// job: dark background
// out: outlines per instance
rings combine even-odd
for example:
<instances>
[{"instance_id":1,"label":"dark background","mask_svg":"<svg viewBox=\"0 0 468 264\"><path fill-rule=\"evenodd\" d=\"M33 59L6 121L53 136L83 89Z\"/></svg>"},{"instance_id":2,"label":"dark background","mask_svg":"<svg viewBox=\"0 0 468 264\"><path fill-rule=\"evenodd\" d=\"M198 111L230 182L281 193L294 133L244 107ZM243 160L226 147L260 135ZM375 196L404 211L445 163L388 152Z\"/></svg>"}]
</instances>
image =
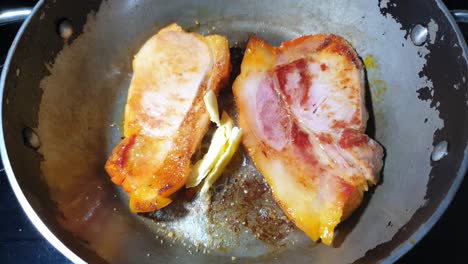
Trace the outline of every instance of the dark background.
<instances>
[{"instance_id":1,"label":"dark background","mask_svg":"<svg viewBox=\"0 0 468 264\"><path fill-rule=\"evenodd\" d=\"M22 211L10 187L3 169L0 174L0 263L70 263L67 259L45 240L36 230ZM406 255L397 263L468 263L468 242L464 241L468 238L468 226L467 221L464 217L468 202L468 179L465 179L452 203L442 217L430 232ZM2 65L9 47L20 25L14 24L0 27L0 66ZM7 7L18 7L31 6L38 1L32 0L0 0L0 11ZM444 0L449 9L468 9L468 0ZM460 25L464 34L468 39L468 25Z\"/></svg>"}]
</instances>

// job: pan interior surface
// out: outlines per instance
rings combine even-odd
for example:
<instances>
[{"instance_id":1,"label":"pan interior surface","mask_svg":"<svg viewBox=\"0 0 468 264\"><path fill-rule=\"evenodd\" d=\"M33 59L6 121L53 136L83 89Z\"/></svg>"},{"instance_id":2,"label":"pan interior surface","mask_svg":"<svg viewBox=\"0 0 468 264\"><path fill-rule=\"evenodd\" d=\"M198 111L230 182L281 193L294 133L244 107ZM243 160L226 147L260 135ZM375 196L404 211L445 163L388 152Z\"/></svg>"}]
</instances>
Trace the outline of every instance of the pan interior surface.
<instances>
[{"instance_id":1,"label":"pan interior surface","mask_svg":"<svg viewBox=\"0 0 468 264\"><path fill-rule=\"evenodd\" d=\"M210 262L231 263L232 259L262 263L279 262L351 263L364 256L367 251L390 240L427 201L426 194L432 167L430 159L435 132L444 128L444 123L431 100L419 100L417 91L423 88L434 89L431 79L423 74L430 46L440 39L438 23L432 19L428 24L429 36L427 45L414 46L409 35L391 15L384 15L380 10L389 3L363 0L295 1L235 1L164 1L137 0L133 1L103 1L96 12L89 12L81 34L64 46L47 67L47 75L41 76L38 88L41 99L33 115L37 115L36 122L14 121L14 115L4 117L7 143L7 149L20 149L10 155L28 155L38 164L37 171L19 173L20 162L11 163L19 181L28 182L39 170L47 189L47 199L51 200L57 229L64 229L80 241L74 248L85 247L109 263L152 263L156 261L200 263ZM368 92L371 98L369 107L374 119L368 126L370 134L386 148L386 159L381 183L367 194L361 209L338 227L334 245L330 247L313 243L287 219L273 200L269 188L248 157L241 151L237 153L227 170L212 191L211 202L197 197L188 199L182 190L175 203L158 212L138 215L129 212L127 195L112 184L104 170L105 161L122 137L123 111L132 74L131 63L134 55L145 41L163 27L175 21L187 30L207 34L222 34L229 37L235 76L242 56L244 45L250 35L255 34L274 45L307 34L330 33L341 35L350 42L367 66ZM40 147L33 151L16 137L26 127L31 127L40 140ZM236 116L230 86L220 94L221 106ZM13 113L25 103L11 92L3 96L8 103L4 111ZM11 70L12 79L19 83L22 69ZM31 197L44 195L31 191ZM54 6L51 2L42 12Z\"/></svg>"}]
</instances>

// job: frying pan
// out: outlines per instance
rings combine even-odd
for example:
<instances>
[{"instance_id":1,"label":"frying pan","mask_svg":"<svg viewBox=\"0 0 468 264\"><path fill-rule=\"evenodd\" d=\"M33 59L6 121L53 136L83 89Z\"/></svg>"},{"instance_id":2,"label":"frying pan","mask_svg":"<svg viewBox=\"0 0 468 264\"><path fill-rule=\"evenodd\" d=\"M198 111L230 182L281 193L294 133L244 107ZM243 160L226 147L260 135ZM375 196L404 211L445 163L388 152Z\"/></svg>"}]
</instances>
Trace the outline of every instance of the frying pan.
<instances>
[{"instance_id":1,"label":"frying pan","mask_svg":"<svg viewBox=\"0 0 468 264\"><path fill-rule=\"evenodd\" d=\"M270 1L174 0L169 2L144 0L124 1L69 1L41 0L21 28L10 50L2 72L0 87L3 95L0 149L4 166L13 189L27 215L42 234L59 250L73 262L107 263L207 263L231 263L235 261L258 263L346 263L393 262L410 249L434 224L451 201L466 171L468 164L468 84L467 47L453 18L440 0L388 1L348 0ZM164 26L175 21L188 30L203 33L227 34L233 47L234 76L243 45L252 33L275 45L304 34L333 33L344 36L357 51L367 66L367 106L371 114L367 132L386 148L385 165L379 185L367 193L365 202L349 219L340 225L332 247L316 244L294 230L279 243L268 244L256 239L234 241L229 248L196 248L189 239L198 226L192 222L173 239L162 235L160 231L189 213L175 214L169 219L131 214L126 205L126 196L111 184L103 168L105 160L122 135L121 124L128 85L132 74L131 64L132 58L144 41ZM218 206L227 212L238 212L228 206L240 197L232 200L218 201ZM262 209L245 203L242 210L258 216ZM217 224L216 235L228 231L230 226ZM240 230L252 233L251 226L243 225ZM453 14L460 18L467 17L462 10ZM236 216L226 215L225 223Z\"/></svg>"}]
</instances>

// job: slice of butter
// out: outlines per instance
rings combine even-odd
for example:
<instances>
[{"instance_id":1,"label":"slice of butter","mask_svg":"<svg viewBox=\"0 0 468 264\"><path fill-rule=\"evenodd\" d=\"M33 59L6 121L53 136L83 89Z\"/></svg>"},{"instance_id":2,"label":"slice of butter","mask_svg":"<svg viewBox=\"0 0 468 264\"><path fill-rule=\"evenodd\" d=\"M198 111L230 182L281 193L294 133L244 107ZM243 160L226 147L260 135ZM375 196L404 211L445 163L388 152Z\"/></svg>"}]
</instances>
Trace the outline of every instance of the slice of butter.
<instances>
[{"instance_id":1,"label":"slice of butter","mask_svg":"<svg viewBox=\"0 0 468 264\"><path fill-rule=\"evenodd\" d=\"M208 174L212 169L221 155L225 146L226 138L226 128L222 126L217 129L213 135L210 146L207 152L202 159L196 162L186 183L186 188L191 188L197 186Z\"/></svg>"},{"instance_id":2,"label":"slice of butter","mask_svg":"<svg viewBox=\"0 0 468 264\"><path fill-rule=\"evenodd\" d=\"M210 116L210 120L215 123L216 123L218 127L220 126L220 122L218 109L218 105L216 96L212 90L211 90L207 92L207 93L204 97L204 102L208 112Z\"/></svg>"},{"instance_id":3,"label":"slice of butter","mask_svg":"<svg viewBox=\"0 0 468 264\"><path fill-rule=\"evenodd\" d=\"M206 193L214 182L218 179L238 148L240 143L241 135L241 129L237 127L234 127L234 122L225 111L220 121L219 117L218 106L215 94L210 90L204 97L204 101L208 112L210 115L210 120L219 126L213 135L208 151L202 159L196 162L186 183L186 188L191 188L200 184L203 179L205 179L202 189L202 193Z\"/></svg>"},{"instance_id":4,"label":"slice of butter","mask_svg":"<svg viewBox=\"0 0 468 264\"><path fill-rule=\"evenodd\" d=\"M200 193L206 193L209 189L216 181L220 176L224 170L238 148L240 144L242 132L240 128L234 127L231 132L228 140L227 145L224 150L224 151L217 161L217 162L208 175L205 180L202 188Z\"/></svg>"}]
</instances>

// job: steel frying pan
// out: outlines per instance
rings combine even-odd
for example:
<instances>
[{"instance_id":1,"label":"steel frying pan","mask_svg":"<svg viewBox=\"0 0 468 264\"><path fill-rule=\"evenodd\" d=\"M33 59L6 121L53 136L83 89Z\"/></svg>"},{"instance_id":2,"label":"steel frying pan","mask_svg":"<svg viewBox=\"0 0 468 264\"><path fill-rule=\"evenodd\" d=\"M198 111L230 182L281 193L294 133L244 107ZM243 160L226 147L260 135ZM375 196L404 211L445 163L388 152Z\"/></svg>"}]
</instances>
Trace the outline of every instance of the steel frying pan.
<instances>
[{"instance_id":1,"label":"steel frying pan","mask_svg":"<svg viewBox=\"0 0 468 264\"><path fill-rule=\"evenodd\" d=\"M201 263L243 261L263 263L278 262L318 262L335 263L393 261L410 249L430 228L440 216L452 198L467 168L468 116L468 98L466 45L451 15L440 1L337 1L195 1L59 1L40 1L22 27L11 49L3 70L0 85L3 94L2 107L1 152L5 168L14 191L30 219L49 241L74 262L147 263L156 261ZM283 245L253 240L222 250L197 248L190 245L189 230L176 235L179 240L174 241L159 232L172 222L129 213L124 197L109 181L103 169L104 162L121 135L120 126L130 76L132 57L144 41L161 27L175 21L188 29L204 33L214 32L228 35L236 53L251 33L257 34L273 44L305 34L327 32L342 35L353 45L366 64L372 119L369 133L386 147L386 162L381 183L371 191L361 209L339 227L333 247L318 245L301 237L285 238ZM252 233L252 227L247 225L242 229ZM183 218L174 214L171 220Z\"/></svg>"}]
</instances>

